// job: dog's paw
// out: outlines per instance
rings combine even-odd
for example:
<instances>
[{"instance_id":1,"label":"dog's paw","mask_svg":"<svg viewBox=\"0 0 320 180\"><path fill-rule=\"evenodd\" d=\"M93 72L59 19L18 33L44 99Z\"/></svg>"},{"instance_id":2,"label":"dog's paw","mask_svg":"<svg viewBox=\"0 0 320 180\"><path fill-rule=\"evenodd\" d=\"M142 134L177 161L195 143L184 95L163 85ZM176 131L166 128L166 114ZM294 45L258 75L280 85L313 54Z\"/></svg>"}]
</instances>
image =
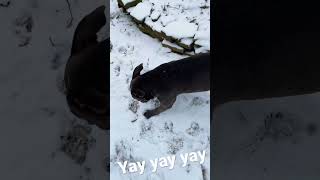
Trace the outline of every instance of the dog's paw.
<instances>
[{"instance_id":1,"label":"dog's paw","mask_svg":"<svg viewBox=\"0 0 320 180\"><path fill-rule=\"evenodd\" d=\"M154 117L154 115L152 110L147 110L146 113L145 111L143 115L145 116L146 120L147 119L151 118L153 115Z\"/></svg>"}]
</instances>

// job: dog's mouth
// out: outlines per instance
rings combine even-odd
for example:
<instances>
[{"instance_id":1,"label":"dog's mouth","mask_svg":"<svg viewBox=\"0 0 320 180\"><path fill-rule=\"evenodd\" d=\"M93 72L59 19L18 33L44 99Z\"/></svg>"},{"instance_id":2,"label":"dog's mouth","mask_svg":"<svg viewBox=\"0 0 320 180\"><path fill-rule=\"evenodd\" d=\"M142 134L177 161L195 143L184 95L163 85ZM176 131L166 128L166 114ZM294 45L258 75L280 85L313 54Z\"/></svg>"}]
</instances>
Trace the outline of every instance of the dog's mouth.
<instances>
[{"instance_id":1,"label":"dog's mouth","mask_svg":"<svg viewBox=\"0 0 320 180\"><path fill-rule=\"evenodd\" d=\"M144 103L148 102L148 100L146 99L140 99L140 101Z\"/></svg>"},{"instance_id":2,"label":"dog's mouth","mask_svg":"<svg viewBox=\"0 0 320 180\"><path fill-rule=\"evenodd\" d=\"M133 91L131 93L133 98L137 99L139 101L144 103L149 101L148 100L146 97L146 93L144 91L138 90Z\"/></svg>"},{"instance_id":3,"label":"dog's mouth","mask_svg":"<svg viewBox=\"0 0 320 180\"><path fill-rule=\"evenodd\" d=\"M145 103L149 101L149 100L144 97L138 97L134 95L132 95L134 99L135 99L141 102Z\"/></svg>"}]
</instances>

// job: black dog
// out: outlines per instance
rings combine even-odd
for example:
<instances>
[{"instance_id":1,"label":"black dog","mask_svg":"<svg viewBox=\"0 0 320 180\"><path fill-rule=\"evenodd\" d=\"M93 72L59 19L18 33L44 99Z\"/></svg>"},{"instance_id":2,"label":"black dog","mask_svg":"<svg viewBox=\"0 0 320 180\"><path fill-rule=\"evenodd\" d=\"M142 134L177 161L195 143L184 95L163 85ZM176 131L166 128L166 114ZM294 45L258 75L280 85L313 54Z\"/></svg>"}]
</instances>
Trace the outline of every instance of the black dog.
<instances>
[{"instance_id":1,"label":"black dog","mask_svg":"<svg viewBox=\"0 0 320 180\"><path fill-rule=\"evenodd\" d=\"M77 27L74 35L71 52L71 55L66 65L64 81L65 81L66 93L67 101L71 112L80 118L87 120L91 124L95 124L103 129L109 129L109 125L107 122L109 115L109 87L108 78L109 72L108 68L109 52L108 53L109 45L109 38L100 42L97 41L97 32L106 24L106 20L104 12L105 7L101 6L85 17L81 21Z\"/></svg>"},{"instance_id":2,"label":"black dog","mask_svg":"<svg viewBox=\"0 0 320 180\"><path fill-rule=\"evenodd\" d=\"M181 60L174 61L167 63L163 64L148 72L142 75L140 75L141 70L143 69L143 65L141 64L135 68L133 73L132 80L130 85L131 93L132 97L142 102L146 102L156 97L160 102L160 106L152 110L148 110L143 114L147 118L157 115L166 110L172 107L178 95L184 93L190 93L197 92L206 91L210 90L210 54L206 53L189 57Z\"/></svg>"}]
</instances>

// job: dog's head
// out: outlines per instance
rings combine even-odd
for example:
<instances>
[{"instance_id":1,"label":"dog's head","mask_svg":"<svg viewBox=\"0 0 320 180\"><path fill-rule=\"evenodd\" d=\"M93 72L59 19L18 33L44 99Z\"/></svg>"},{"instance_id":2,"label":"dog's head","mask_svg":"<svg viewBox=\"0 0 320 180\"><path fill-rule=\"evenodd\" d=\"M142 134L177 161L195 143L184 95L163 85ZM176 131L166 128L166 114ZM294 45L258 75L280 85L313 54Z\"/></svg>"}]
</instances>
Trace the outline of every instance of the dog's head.
<instances>
[{"instance_id":1,"label":"dog's head","mask_svg":"<svg viewBox=\"0 0 320 180\"><path fill-rule=\"evenodd\" d=\"M141 72L143 68L143 64L141 64L135 68L133 72L132 79L130 85L131 94L133 98L139 100L137 101L146 102L154 98L154 97L152 94L152 90L149 88L147 83L142 75L140 75L140 71Z\"/></svg>"}]
</instances>

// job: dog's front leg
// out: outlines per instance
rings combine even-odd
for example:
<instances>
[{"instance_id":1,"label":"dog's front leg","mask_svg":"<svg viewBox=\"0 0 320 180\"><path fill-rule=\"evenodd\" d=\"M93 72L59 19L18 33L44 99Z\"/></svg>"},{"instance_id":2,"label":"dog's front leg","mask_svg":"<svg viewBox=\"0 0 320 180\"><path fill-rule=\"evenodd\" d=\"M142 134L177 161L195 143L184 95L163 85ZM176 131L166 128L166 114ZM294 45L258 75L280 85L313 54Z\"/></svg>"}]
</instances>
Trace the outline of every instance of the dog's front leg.
<instances>
[{"instance_id":1,"label":"dog's front leg","mask_svg":"<svg viewBox=\"0 0 320 180\"><path fill-rule=\"evenodd\" d=\"M173 105L176 100L176 96L171 96L163 98L160 97L158 98L160 102L160 106L152 110L147 110L144 114L144 116L148 119L153 116L157 115L166 110L172 107Z\"/></svg>"}]
</instances>

